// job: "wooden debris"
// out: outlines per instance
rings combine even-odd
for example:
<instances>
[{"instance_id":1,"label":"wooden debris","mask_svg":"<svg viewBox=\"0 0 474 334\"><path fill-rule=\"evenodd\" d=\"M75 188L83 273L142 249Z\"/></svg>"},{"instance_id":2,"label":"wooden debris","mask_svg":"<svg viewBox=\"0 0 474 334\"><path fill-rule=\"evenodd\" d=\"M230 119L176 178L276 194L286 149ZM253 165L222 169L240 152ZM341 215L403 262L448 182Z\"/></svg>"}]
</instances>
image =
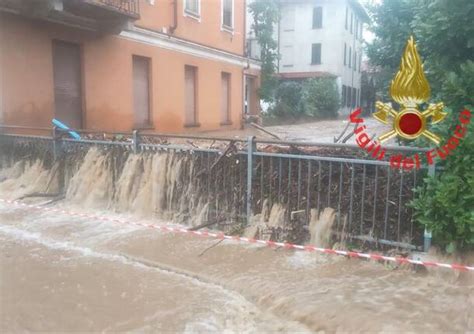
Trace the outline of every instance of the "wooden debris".
<instances>
[{"instance_id":1,"label":"wooden debris","mask_svg":"<svg viewBox=\"0 0 474 334\"><path fill-rule=\"evenodd\" d=\"M276 139L281 140L281 138L277 135L273 133L261 126L253 122L251 122L250 125L263 132L271 136Z\"/></svg>"}]
</instances>

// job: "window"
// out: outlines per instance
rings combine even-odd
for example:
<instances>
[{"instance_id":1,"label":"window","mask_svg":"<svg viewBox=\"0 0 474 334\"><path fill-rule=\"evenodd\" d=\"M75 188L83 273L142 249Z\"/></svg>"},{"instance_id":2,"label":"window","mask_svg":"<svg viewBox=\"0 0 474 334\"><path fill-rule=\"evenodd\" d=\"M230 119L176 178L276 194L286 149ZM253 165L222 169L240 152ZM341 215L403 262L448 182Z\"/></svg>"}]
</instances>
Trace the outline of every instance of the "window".
<instances>
[{"instance_id":1,"label":"window","mask_svg":"<svg viewBox=\"0 0 474 334\"><path fill-rule=\"evenodd\" d=\"M360 22L359 29L360 29L359 36L362 41L363 37L363 22Z\"/></svg>"},{"instance_id":2,"label":"window","mask_svg":"<svg viewBox=\"0 0 474 334\"><path fill-rule=\"evenodd\" d=\"M345 67L347 63L347 45L348 44L344 43L344 63Z\"/></svg>"},{"instance_id":3,"label":"window","mask_svg":"<svg viewBox=\"0 0 474 334\"><path fill-rule=\"evenodd\" d=\"M322 28L322 20L323 18L322 7L317 7L313 8L313 29L318 29Z\"/></svg>"},{"instance_id":4,"label":"window","mask_svg":"<svg viewBox=\"0 0 474 334\"><path fill-rule=\"evenodd\" d=\"M222 0L222 26L225 28L229 29L233 29L233 0Z\"/></svg>"},{"instance_id":5,"label":"window","mask_svg":"<svg viewBox=\"0 0 474 334\"><path fill-rule=\"evenodd\" d=\"M184 0L184 9L187 14L189 14L193 16L200 16L200 0Z\"/></svg>"},{"instance_id":6,"label":"window","mask_svg":"<svg viewBox=\"0 0 474 334\"><path fill-rule=\"evenodd\" d=\"M195 67L186 65L185 68L185 126L198 126L197 111L197 68Z\"/></svg>"},{"instance_id":7,"label":"window","mask_svg":"<svg viewBox=\"0 0 474 334\"><path fill-rule=\"evenodd\" d=\"M342 85L342 106L345 106L346 104L346 86L344 85Z\"/></svg>"},{"instance_id":8,"label":"window","mask_svg":"<svg viewBox=\"0 0 474 334\"><path fill-rule=\"evenodd\" d=\"M135 127L147 127L151 126L150 113L150 59L148 58L137 56L133 56L133 90L134 112L134 123Z\"/></svg>"},{"instance_id":9,"label":"window","mask_svg":"<svg viewBox=\"0 0 474 334\"><path fill-rule=\"evenodd\" d=\"M354 64L353 70L356 71L357 65L357 52L354 52L354 60L353 64Z\"/></svg>"},{"instance_id":10,"label":"window","mask_svg":"<svg viewBox=\"0 0 474 334\"><path fill-rule=\"evenodd\" d=\"M352 88L352 108L355 108L356 104L356 88Z\"/></svg>"},{"instance_id":11,"label":"window","mask_svg":"<svg viewBox=\"0 0 474 334\"><path fill-rule=\"evenodd\" d=\"M231 97L230 93L231 85L231 74L229 73L222 72L221 77L222 84L221 91L221 124L224 125L231 124L231 102L230 104Z\"/></svg>"},{"instance_id":12,"label":"window","mask_svg":"<svg viewBox=\"0 0 474 334\"><path fill-rule=\"evenodd\" d=\"M361 73L361 69L362 59L362 54L360 54L359 57L359 73Z\"/></svg>"},{"instance_id":13,"label":"window","mask_svg":"<svg viewBox=\"0 0 474 334\"><path fill-rule=\"evenodd\" d=\"M352 90L351 87L347 86L346 89L346 107L350 107L351 103L351 94Z\"/></svg>"},{"instance_id":14,"label":"window","mask_svg":"<svg viewBox=\"0 0 474 334\"><path fill-rule=\"evenodd\" d=\"M353 13L351 13L350 24L350 33L353 33Z\"/></svg>"},{"instance_id":15,"label":"window","mask_svg":"<svg viewBox=\"0 0 474 334\"><path fill-rule=\"evenodd\" d=\"M285 15L281 15L281 22L280 20L281 29L285 32L294 31L295 27L295 16L296 12L295 11L295 7L287 7Z\"/></svg>"},{"instance_id":16,"label":"window","mask_svg":"<svg viewBox=\"0 0 474 334\"><path fill-rule=\"evenodd\" d=\"M315 44L312 44L312 54L311 63L312 65L321 64L321 44L319 43Z\"/></svg>"},{"instance_id":17,"label":"window","mask_svg":"<svg viewBox=\"0 0 474 334\"><path fill-rule=\"evenodd\" d=\"M281 52L281 63L283 67L287 68L289 67L293 67L294 59L294 50L293 45L283 45Z\"/></svg>"},{"instance_id":18,"label":"window","mask_svg":"<svg viewBox=\"0 0 474 334\"><path fill-rule=\"evenodd\" d=\"M345 22L345 28L347 31L348 27L348 7L346 7Z\"/></svg>"},{"instance_id":19,"label":"window","mask_svg":"<svg viewBox=\"0 0 474 334\"><path fill-rule=\"evenodd\" d=\"M359 26L358 27L359 23L358 19L356 19L355 22L355 35L356 39L358 38Z\"/></svg>"},{"instance_id":20,"label":"window","mask_svg":"<svg viewBox=\"0 0 474 334\"><path fill-rule=\"evenodd\" d=\"M348 65L350 69L352 66L352 51L350 46L349 48L349 52L348 57L349 64Z\"/></svg>"}]
</instances>

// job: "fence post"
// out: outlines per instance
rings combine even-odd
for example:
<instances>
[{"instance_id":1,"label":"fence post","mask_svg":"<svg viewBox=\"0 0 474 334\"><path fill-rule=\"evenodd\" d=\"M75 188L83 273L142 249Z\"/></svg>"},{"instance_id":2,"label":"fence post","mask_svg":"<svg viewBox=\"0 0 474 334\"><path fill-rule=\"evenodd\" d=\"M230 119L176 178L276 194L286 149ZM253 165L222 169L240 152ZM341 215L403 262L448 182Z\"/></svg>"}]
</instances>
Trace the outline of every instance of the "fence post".
<instances>
[{"instance_id":1,"label":"fence post","mask_svg":"<svg viewBox=\"0 0 474 334\"><path fill-rule=\"evenodd\" d=\"M58 134L57 126L56 128L55 125L52 130L53 148L53 155L54 161L56 161L58 160L60 156L61 144Z\"/></svg>"},{"instance_id":2,"label":"fence post","mask_svg":"<svg viewBox=\"0 0 474 334\"><path fill-rule=\"evenodd\" d=\"M247 146L247 185L246 208L246 221L247 225L250 223L252 215L252 192L253 170L253 154L256 149L255 138L254 136L249 136Z\"/></svg>"},{"instance_id":3,"label":"fence post","mask_svg":"<svg viewBox=\"0 0 474 334\"><path fill-rule=\"evenodd\" d=\"M139 151L139 135L138 130L134 130L133 133L132 141L133 145L132 144L134 153L138 153Z\"/></svg>"},{"instance_id":4,"label":"fence post","mask_svg":"<svg viewBox=\"0 0 474 334\"><path fill-rule=\"evenodd\" d=\"M431 247L432 235L431 231L426 228L425 227L424 234L424 249L423 247L424 252L428 252L429 248ZM435 175L436 169L436 165L434 161L432 165L431 163L428 168L428 174L430 177L434 177Z\"/></svg>"}]
</instances>

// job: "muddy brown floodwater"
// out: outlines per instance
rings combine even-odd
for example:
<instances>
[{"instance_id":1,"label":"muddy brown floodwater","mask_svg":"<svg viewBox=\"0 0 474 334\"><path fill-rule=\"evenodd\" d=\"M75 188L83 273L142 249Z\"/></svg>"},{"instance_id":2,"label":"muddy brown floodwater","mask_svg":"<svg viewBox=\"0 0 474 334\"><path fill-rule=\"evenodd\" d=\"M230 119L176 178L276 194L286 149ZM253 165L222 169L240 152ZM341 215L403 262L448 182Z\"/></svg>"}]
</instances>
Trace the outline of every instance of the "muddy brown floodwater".
<instances>
[{"instance_id":1,"label":"muddy brown floodwater","mask_svg":"<svg viewBox=\"0 0 474 334\"><path fill-rule=\"evenodd\" d=\"M199 332L203 333L216 332L368 332L374 331L397 332L413 331L417 332L474 331L474 287L472 274L459 275L443 270L421 273L405 268L392 269L381 264L339 257L245 245L227 241L215 245L217 241L185 235L166 234L145 228L107 223L35 211L0 203L0 231L1 265L0 296L1 332L44 331L48 332L89 331Z\"/></svg>"}]
</instances>

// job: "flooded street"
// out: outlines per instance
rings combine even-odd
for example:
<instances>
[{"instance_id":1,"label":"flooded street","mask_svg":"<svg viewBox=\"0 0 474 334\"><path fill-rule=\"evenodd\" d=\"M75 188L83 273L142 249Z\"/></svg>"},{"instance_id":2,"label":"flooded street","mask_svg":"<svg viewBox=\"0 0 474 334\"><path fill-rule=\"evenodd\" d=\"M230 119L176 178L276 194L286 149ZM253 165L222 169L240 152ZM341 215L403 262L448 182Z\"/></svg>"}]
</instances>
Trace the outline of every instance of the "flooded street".
<instances>
[{"instance_id":1,"label":"flooded street","mask_svg":"<svg viewBox=\"0 0 474 334\"><path fill-rule=\"evenodd\" d=\"M291 124L264 126L265 129L276 135L282 140L291 141L327 143L334 143L334 138L339 136L343 133L342 139L354 132L354 125L350 123L345 132L344 130L350 121L348 116L341 116L337 119L306 122ZM205 134L220 137L231 137L245 139L249 136L253 136L264 139L276 139L266 133L248 125L244 130L233 130L204 132ZM367 133L373 136L378 136L383 134L391 129L391 127L378 121L371 116L364 116L363 119L367 129ZM347 144L356 144L354 135L347 140ZM392 139L387 141L387 145L397 145L396 140Z\"/></svg>"},{"instance_id":2,"label":"flooded street","mask_svg":"<svg viewBox=\"0 0 474 334\"><path fill-rule=\"evenodd\" d=\"M35 333L250 333L474 333L474 121L472 114L474 83L474 0L30 0L0 0L0 334Z\"/></svg>"},{"instance_id":3,"label":"flooded street","mask_svg":"<svg viewBox=\"0 0 474 334\"><path fill-rule=\"evenodd\" d=\"M460 276L450 271L439 270L428 273L416 273L406 268L392 269L381 264L345 258L239 244L232 241L220 242L194 236L163 233L146 228L94 221L0 204L1 284L1 331L102 331L243 332L257 332L428 331L474 331L474 284L470 274ZM134 217L101 213L130 220Z\"/></svg>"},{"instance_id":4,"label":"flooded street","mask_svg":"<svg viewBox=\"0 0 474 334\"><path fill-rule=\"evenodd\" d=\"M93 148L75 156L75 163L64 169L63 190L59 192L59 163L49 167L39 159L5 163L0 175L0 332L118 332L122 331L200 333L245 332L249 333L360 332L465 332L474 330L474 274L438 268L415 270L409 265L400 266L339 256L297 251L229 240L218 240L190 234L168 233L145 225L174 225L188 229L209 221L209 201L186 171L200 170L189 157L171 153L126 154L121 168L111 168L111 154L107 151ZM274 204L268 215L268 225L284 223L285 206ZM329 238L331 232L321 220L316 226L321 234L309 230L314 244L321 237ZM433 258L429 260L452 263L453 259ZM34 204L25 207L18 203Z\"/></svg>"}]
</instances>

